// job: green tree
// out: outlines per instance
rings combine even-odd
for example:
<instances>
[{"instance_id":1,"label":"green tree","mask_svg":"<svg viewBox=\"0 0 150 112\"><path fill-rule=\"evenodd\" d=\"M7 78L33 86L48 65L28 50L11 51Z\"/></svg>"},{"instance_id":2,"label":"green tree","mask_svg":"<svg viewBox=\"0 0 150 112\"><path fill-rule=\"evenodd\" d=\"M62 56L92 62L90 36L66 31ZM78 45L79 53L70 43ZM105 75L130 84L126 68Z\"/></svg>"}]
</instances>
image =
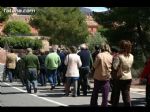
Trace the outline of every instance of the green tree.
<instances>
[{"instance_id":1,"label":"green tree","mask_svg":"<svg viewBox=\"0 0 150 112\"><path fill-rule=\"evenodd\" d=\"M25 35L30 34L30 28L28 24L22 21L11 21L7 23L4 28L3 32L8 35Z\"/></svg>"},{"instance_id":2,"label":"green tree","mask_svg":"<svg viewBox=\"0 0 150 112\"><path fill-rule=\"evenodd\" d=\"M101 45L103 43L108 43L107 39L99 32L95 33L94 35L90 35L87 40L87 43L89 47L90 51L94 51L94 46L97 45Z\"/></svg>"},{"instance_id":3,"label":"green tree","mask_svg":"<svg viewBox=\"0 0 150 112\"><path fill-rule=\"evenodd\" d=\"M36 14L34 15L33 16L31 20L31 25L32 25L38 29L39 29L39 33L42 35L49 36L53 39L50 41L55 42L59 42L59 44L64 44L73 45L71 44L77 45L86 41L88 34L87 25L85 20L85 16L80 12L79 8L67 7L63 8L59 7L46 7L42 8L37 8Z\"/></svg>"},{"instance_id":4,"label":"green tree","mask_svg":"<svg viewBox=\"0 0 150 112\"><path fill-rule=\"evenodd\" d=\"M107 38L108 36L108 40L115 44L119 42L117 41L124 39L128 39L132 41L133 43L133 45L137 45L140 46L146 58L148 57L148 54L146 45L148 45L145 43L150 43L149 33L150 29L150 8L148 7L114 7L112 8L108 8L108 11L104 13L94 13L95 20L100 24L101 24L108 29L110 29L103 33ZM137 46L133 46L136 47L138 47Z\"/></svg>"},{"instance_id":5,"label":"green tree","mask_svg":"<svg viewBox=\"0 0 150 112\"><path fill-rule=\"evenodd\" d=\"M12 13L8 13L3 10L5 9L9 9L6 7L0 7L0 22L6 21L9 17L9 15Z\"/></svg>"}]
</instances>

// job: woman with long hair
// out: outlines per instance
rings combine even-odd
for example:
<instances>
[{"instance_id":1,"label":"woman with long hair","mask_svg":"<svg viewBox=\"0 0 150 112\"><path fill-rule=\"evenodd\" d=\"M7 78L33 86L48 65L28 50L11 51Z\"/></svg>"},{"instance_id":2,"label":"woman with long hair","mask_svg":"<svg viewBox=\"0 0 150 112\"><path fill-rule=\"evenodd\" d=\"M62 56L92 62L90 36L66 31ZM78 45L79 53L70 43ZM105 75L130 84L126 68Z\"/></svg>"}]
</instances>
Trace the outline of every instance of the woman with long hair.
<instances>
[{"instance_id":1,"label":"woman with long hair","mask_svg":"<svg viewBox=\"0 0 150 112\"><path fill-rule=\"evenodd\" d=\"M117 70L117 74L116 74L118 78L116 86L118 86L115 88L117 88L115 92L115 97L112 103L112 106L118 106L120 94L120 90L122 92L122 96L124 104L124 106L131 106L130 95L130 90L132 79L131 69L134 61L134 57L131 53L132 45L130 41L128 40L121 40L120 43L120 52L117 58L116 57L113 64L113 68Z\"/></svg>"}]
</instances>

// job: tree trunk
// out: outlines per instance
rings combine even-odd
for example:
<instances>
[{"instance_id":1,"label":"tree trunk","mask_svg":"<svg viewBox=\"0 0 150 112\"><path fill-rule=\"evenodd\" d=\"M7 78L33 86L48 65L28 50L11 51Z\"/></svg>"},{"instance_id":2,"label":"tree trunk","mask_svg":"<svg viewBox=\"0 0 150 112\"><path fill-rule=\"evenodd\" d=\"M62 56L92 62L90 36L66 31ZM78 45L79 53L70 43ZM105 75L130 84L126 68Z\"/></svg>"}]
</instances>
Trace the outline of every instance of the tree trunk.
<instances>
[{"instance_id":1,"label":"tree trunk","mask_svg":"<svg viewBox=\"0 0 150 112\"><path fill-rule=\"evenodd\" d=\"M144 43L142 39L142 31L140 23L137 23L137 32L139 36L138 35L139 42L141 46L144 56L147 60L148 56L144 46Z\"/></svg>"}]
</instances>

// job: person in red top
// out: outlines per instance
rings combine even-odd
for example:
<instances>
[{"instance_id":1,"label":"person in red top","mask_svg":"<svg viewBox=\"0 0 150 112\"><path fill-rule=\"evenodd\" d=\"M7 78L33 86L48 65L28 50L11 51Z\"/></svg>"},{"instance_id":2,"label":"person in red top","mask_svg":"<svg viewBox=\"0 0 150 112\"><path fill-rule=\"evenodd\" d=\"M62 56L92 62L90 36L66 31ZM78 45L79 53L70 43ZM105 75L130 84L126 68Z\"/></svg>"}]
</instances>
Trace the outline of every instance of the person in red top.
<instances>
[{"instance_id":1,"label":"person in red top","mask_svg":"<svg viewBox=\"0 0 150 112\"><path fill-rule=\"evenodd\" d=\"M146 106L150 106L150 58L146 63L142 72L141 71L140 79L141 81L145 79L147 80L146 87Z\"/></svg>"}]
</instances>

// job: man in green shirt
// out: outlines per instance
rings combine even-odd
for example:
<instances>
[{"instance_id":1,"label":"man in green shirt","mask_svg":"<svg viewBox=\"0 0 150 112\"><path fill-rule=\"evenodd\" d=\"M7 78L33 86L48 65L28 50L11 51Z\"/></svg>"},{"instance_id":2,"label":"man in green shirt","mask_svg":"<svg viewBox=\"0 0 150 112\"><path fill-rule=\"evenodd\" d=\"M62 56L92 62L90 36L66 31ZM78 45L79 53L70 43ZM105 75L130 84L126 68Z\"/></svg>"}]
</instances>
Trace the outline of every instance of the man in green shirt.
<instances>
[{"instance_id":1,"label":"man in green shirt","mask_svg":"<svg viewBox=\"0 0 150 112\"><path fill-rule=\"evenodd\" d=\"M57 54L57 50L58 49L54 48L50 50L52 51L46 56L45 63L45 65L47 69L48 81L49 81L51 86L51 90L53 90L55 87L57 83L57 68L60 66L61 62L59 55Z\"/></svg>"},{"instance_id":2,"label":"man in green shirt","mask_svg":"<svg viewBox=\"0 0 150 112\"><path fill-rule=\"evenodd\" d=\"M37 56L32 53L32 49L31 48L27 48L27 53L28 53L24 58L25 67L26 71L27 82L26 86L28 94L29 93L31 93L31 82L33 85L34 93L38 92L37 91L37 75L39 71L40 67L39 61Z\"/></svg>"}]
</instances>

